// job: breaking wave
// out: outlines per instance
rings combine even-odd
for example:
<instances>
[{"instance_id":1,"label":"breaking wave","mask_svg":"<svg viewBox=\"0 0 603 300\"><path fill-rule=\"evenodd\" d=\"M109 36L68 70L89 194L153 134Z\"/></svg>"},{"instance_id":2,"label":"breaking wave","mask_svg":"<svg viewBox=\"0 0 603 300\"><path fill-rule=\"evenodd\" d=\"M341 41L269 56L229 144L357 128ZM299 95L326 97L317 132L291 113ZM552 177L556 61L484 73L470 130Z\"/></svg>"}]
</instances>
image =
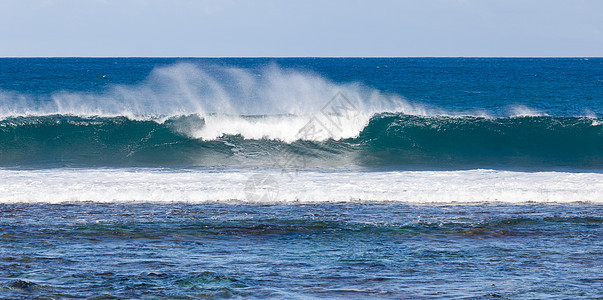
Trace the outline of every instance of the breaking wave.
<instances>
[{"instance_id":1,"label":"breaking wave","mask_svg":"<svg viewBox=\"0 0 603 300\"><path fill-rule=\"evenodd\" d=\"M463 169L471 168L540 169L602 169L603 129L601 119L596 116L550 116L521 105L509 107L507 116L494 116L482 111L448 111L424 104L408 101L397 95L386 94L358 83L335 83L315 74L285 69L272 65L256 70L211 66L202 68L194 64L182 63L155 69L143 82L131 85L115 85L102 92L56 92L45 95L32 95L0 90L0 167L41 166L158 166L162 167L273 166L285 157L298 156L304 161L302 167L323 168Z\"/></svg>"}]
</instances>

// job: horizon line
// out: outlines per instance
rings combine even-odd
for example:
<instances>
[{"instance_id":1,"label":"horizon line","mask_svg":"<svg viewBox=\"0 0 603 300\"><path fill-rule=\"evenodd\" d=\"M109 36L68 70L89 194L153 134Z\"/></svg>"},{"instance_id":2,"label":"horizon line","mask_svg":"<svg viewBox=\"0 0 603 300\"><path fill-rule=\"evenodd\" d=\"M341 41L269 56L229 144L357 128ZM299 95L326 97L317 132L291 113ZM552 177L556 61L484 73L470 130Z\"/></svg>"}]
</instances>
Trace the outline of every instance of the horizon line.
<instances>
[{"instance_id":1,"label":"horizon line","mask_svg":"<svg viewBox=\"0 0 603 300\"><path fill-rule=\"evenodd\" d=\"M603 58L603 56L0 56L1 59L8 58L217 58L215 59L224 58Z\"/></svg>"}]
</instances>

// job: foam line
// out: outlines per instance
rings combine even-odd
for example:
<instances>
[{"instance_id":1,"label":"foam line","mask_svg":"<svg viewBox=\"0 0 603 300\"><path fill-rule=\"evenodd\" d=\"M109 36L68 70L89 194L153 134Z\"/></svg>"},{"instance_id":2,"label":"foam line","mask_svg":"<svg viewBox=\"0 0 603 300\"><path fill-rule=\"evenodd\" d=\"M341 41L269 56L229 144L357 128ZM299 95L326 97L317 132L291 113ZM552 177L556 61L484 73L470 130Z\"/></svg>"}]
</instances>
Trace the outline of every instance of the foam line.
<instances>
[{"instance_id":1,"label":"foam line","mask_svg":"<svg viewBox=\"0 0 603 300\"><path fill-rule=\"evenodd\" d=\"M277 171L263 173L274 179L276 196L270 197L249 196L249 190L260 195L267 189L256 185L250 190L250 181L258 172L249 171L173 170L149 169L71 169L15 170L0 169L0 203L32 202L51 203L93 201L100 202L144 201L149 202L186 202L199 203L211 201L236 202L298 203L388 201L411 203L461 203L465 204L491 202L520 203L560 203L587 202L603 204L603 174L593 173L537 172L532 173L486 170L450 171L361 172L301 172L290 177Z\"/></svg>"}]
</instances>

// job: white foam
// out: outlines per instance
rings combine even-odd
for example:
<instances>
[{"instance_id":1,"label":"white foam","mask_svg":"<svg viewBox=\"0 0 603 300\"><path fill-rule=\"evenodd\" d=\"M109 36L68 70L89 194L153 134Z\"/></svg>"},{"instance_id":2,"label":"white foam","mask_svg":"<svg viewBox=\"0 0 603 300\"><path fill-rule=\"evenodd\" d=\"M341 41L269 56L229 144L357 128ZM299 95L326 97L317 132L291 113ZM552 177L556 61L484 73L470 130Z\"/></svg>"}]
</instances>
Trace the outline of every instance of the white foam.
<instances>
[{"instance_id":1,"label":"white foam","mask_svg":"<svg viewBox=\"0 0 603 300\"><path fill-rule=\"evenodd\" d=\"M211 115L205 117L203 126L191 126L179 131L193 138L208 140L213 140L225 135L240 135L246 139L263 139L280 140L286 142L292 142L299 139L318 141L325 140L331 138L337 140L344 138L352 138L357 137L364 127L368 125L371 116L366 114L359 114L351 118L341 118L341 125L339 126L331 122L326 122L316 123L315 117L307 116L265 116L252 118L248 117L221 115ZM307 126L315 126L322 130L321 132L312 132L304 135L302 129Z\"/></svg>"},{"instance_id":2,"label":"white foam","mask_svg":"<svg viewBox=\"0 0 603 300\"><path fill-rule=\"evenodd\" d=\"M520 203L558 203L587 202L603 204L603 174L593 173L537 172L532 173L486 170L450 171L361 172L357 171L341 172L314 172L306 171L288 175L275 170L265 173L274 178L277 185L273 186L272 197L249 197L249 181L257 172L249 171L168 170L152 169L71 169L15 170L0 169L0 203L52 203L89 201L100 202L142 201L149 202L184 202L201 203L211 201L235 201L299 203L375 201L389 201L411 203L472 203L495 202ZM263 190L259 189L256 194L261 194Z\"/></svg>"}]
</instances>

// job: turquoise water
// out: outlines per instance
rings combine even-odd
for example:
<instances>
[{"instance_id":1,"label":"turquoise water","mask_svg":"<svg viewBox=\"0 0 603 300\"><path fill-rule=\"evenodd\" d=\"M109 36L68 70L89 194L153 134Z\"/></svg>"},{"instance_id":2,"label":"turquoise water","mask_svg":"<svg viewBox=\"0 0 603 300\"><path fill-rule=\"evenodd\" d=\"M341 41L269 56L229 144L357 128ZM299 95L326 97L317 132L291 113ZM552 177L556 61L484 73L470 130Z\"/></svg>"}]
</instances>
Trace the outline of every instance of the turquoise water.
<instances>
[{"instance_id":1,"label":"turquoise water","mask_svg":"<svg viewBox=\"0 0 603 300\"><path fill-rule=\"evenodd\" d=\"M108 58L14 59L0 58L0 298L176 298L470 298L600 298L603 293L602 242L603 164L603 58L537 59L455 58L238 58L216 59L172 58Z\"/></svg>"},{"instance_id":2,"label":"turquoise water","mask_svg":"<svg viewBox=\"0 0 603 300\"><path fill-rule=\"evenodd\" d=\"M0 163L8 167L21 166L30 167L34 166L107 167L124 166L177 167L264 166L272 164L271 158L283 151L309 151L305 167L333 169L337 165L355 169L445 169L450 170L480 168L535 170L591 170L600 171L603 164L601 152L603 145L602 125L592 125L602 120L582 117L554 117L550 116L489 119L481 117L425 117L386 113L373 116L357 137L338 140L285 142L276 140L249 140L237 135L229 135L206 141L177 132L179 125L194 122L204 123L198 116L171 118L162 124L152 121L134 121L123 117L111 118L87 118L66 116L12 117L0 121Z\"/></svg>"}]
</instances>

